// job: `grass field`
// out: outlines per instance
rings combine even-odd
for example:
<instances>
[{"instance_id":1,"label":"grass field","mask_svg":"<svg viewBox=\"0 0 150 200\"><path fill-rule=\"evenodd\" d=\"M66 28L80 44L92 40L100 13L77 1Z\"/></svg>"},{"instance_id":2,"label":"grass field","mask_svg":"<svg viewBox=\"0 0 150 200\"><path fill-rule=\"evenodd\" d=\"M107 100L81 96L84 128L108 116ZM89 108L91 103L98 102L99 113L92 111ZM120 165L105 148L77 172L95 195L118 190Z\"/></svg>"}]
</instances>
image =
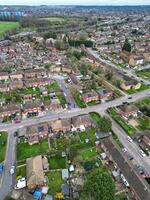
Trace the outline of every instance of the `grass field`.
<instances>
[{"instance_id":1,"label":"grass field","mask_svg":"<svg viewBox=\"0 0 150 200\"><path fill-rule=\"evenodd\" d=\"M51 22L63 22L67 20L66 18L60 17L48 17L46 18L40 18L46 20L47 20Z\"/></svg>"},{"instance_id":2,"label":"grass field","mask_svg":"<svg viewBox=\"0 0 150 200\"><path fill-rule=\"evenodd\" d=\"M6 32L12 29L19 27L19 23L17 22L10 22L0 21L0 35L2 35Z\"/></svg>"},{"instance_id":3,"label":"grass field","mask_svg":"<svg viewBox=\"0 0 150 200\"><path fill-rule=\"evenodd\" d=\"M0 132L0 164L3 160L4 162L6 149L7 141L7 133L5 132Z\"/></svg>"}]
</instances>

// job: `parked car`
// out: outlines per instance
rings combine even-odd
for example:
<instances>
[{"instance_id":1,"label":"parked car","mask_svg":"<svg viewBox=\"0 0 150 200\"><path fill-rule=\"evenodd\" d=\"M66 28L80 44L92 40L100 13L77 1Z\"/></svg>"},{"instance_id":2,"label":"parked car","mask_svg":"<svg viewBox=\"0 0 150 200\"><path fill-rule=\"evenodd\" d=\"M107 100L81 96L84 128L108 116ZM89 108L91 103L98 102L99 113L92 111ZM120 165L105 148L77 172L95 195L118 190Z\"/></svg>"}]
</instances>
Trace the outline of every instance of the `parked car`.
<instances>
[{"instance_id":1,"label":"parked car","mask_svg":"<svg viewBox=\"0 0 150 200\"><path fill-rule=\"evenodd\" d=\"M3 172L4 168L3 164L0 164L0 174L4 173Z\"/></svg>"},{"instance_id":2,"label":"parked car","mask_svg":"<svg viewBox=\"0 0 150 200\"><path fill-rule=\"evenodd\" d=\"M12 166L10 169L10 173L12 176L15 172L15 166Z\"/></svg>"},{"instance_id":3,"label":"parked car","mask_svg":"<svg viewBox=\"0 0 150 200\"><path fill-rule=\"evenodd\" d=\"M133 139L129 136L127 136L127 140L132 143L133 141Z\"/></svg>"},{"instance_id":4,"label":"parked car","mask_svg":"<svg viewBox=\"0 0 150 200\"><path fill-rule=\"evenodd\" d=\"M142 149L139 150L141 151L139 151L141 156L144 157L146 157L146 155Z\"/></svg>"},{"instance_id":5,"label":"parked car","mask_svg":"<svg viewBox=\"0 0 150 200\"><path fill-rule=\"evenodd\" d=\"M26 178L24 177L20 179L19 179L17 183L14 188L14 189L19 190L17 189L21 189L25 187L26 187Z\"/></svg>"}]
</instances>

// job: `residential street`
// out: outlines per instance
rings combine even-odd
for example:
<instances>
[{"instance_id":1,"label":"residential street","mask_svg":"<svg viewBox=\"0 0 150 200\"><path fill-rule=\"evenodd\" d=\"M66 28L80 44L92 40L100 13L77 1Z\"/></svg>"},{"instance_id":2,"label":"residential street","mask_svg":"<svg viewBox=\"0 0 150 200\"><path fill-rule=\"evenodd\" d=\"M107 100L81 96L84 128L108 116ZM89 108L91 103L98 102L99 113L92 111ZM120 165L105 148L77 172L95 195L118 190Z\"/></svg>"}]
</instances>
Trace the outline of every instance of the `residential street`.
<instances>
[{"instance_id":1,"label":"residential street","mask_svg":"<svg viewBox=\"0 0 150 200\"><path fill-rule=\"evenodd\" d=\"M57 81L65 95L67 101L71 106L71 110L65 109L62 111L58 113L47 113L43 116L32 118L24 119L21 123L17 124L1 124L0 127L1 130L6 130L8 133L8 143L7 147L6 158L4 166L5 169L3 174L1 178L0 191L0 199L4 199L4 198L11 190L13 182L13 177L14 176L10 175L9 171L12 165L14 165L15 161L16 149L16 139L13 134L16 131L20 128L31 125L36 124L47 121L51 121L55 120L59 118L69 118L75 116L84 114L88 114L90 112L97 112L101 114L105 113L105 112L109 107L113 107L121 105L124 101L129 103L137 101L146 97L150 95L150 89L148 90L137 93L129 96L133 98L128 99L129 97L128 95L124 96L121 97L112 101L106 102L99 105L97 105L81 109L82 108L78 108L69 90L66 86L63 78L59 78L61 77L59 76L53 78ZM142 165L143 168L147 174L150 174L150 157L146 157L144 158L140 155L139 151L140 149L135 142L131 143L127 140L127 136L123 129L115 122L113 121L112 127L114 132L116 133L121 142L127 149L130 154L134 157L134 161L139 165Z\"/></svg>"},{"instance_id":2,"label":"residential street","mask_svg":"<svg viewBox=\"0 0 150 200\"><path fill-rule=\"evenodd\" d=\"M13 185L14 185L15 175L11 175L10 172L10 170L11 166L15 165L16 157L16 138L14 136L14 130L13 128L9 130L7 146L6 154L5 158L4 167L4 171L0 180L0 200L3 200L11 190Z\"/></svg>"}]
</instances>

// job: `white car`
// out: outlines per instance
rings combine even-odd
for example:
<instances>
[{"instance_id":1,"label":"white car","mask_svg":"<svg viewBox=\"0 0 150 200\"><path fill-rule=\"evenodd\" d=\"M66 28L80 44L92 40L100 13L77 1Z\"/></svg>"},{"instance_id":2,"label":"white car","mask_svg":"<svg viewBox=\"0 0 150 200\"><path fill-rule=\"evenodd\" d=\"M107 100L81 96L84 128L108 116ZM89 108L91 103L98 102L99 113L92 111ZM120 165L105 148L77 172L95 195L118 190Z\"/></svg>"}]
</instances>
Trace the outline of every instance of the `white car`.
<instances>
[{"instance_id":1,"label":"white car","mask_svg":"<svg viewBox=\"0 0 150 200\"><path fill-rule=\"evenodd\" d=\"M126 150L128 149L124 148L122 150L124 153L128 151Z\"/></svg>"},{"instance_id":2,"label":"white car","mask_svg":"<svg viewBox=\"0 0 150 200\"><path fill-rule=\"evenodd\" d=\"M10 174L13 175L15 171L15 166L12 166L10 169Z\"/></svg>"},{"instance_id":3,"label":"white car","mask_svg":"<svg viewBox=\"0 0 150 200\"><path fill-rule=\"evenodd\" d=\"M146 155L142 149L141 148L140 153L142 157L146 157Z\"/></svg>"},{"instance_id":4,"label":"white car","mask_svg":"<svg viewBox=\"0 0 150 200\"><path fill-rule=\"evenodd\" d=\"M127 140L132 143L133 141L133 139L129 136L127 136Z\"/></svg>"},{"instance_id":5,"label":"white car","mask_svg":"<svg viewBox=\"0 0 150 200\"><path fill-rule=\"evenodd\" d=\"M19 179L17 183L14 188L14 189L19 190L17 189L21 189L25 187L26 187L26 178L24 177L20 179Z\"/></svg>"}]
</instances>

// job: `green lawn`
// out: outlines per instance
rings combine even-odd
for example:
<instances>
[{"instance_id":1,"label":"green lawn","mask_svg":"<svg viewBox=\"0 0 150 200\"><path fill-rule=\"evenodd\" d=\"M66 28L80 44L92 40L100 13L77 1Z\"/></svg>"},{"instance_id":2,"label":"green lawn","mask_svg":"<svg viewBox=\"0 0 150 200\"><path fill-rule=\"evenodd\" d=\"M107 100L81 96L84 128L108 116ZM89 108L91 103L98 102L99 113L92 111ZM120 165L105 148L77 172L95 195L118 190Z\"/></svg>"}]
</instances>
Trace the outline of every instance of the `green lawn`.
<instances>
[{"instance_id":1,"label":"green lawn","mask_svg":"<svg viewBox=\"0 0 150 200\"><path fill-rule=\"evenodd\" d=\"M136 74L141 77L146 79L150 79L150 69L143 69L145 70L137 71Z\"/></svg>"},{"instance_id":2,"label":"green lawn","mask_svg":"<svg viewBox=\"0 0 150 200\"><path fill-rule=\"evenodd\" d=\"M81 155L83 160L88 160L92 158L97 156L97 149L95 148L88 148L90 149L85 149L81 151L80 150L80 155Z\"/></svg>"},{"instance_id":3,"label":"green lawn","mask_svg":"<svg viewBox=\"0 0 150 200\"><path fill-rule=\"evenodd\" d=\"M101 117L98 113L94 112L91 112L90 115L93 120L97 123L99 123L99 122L101 118Z\"/></svg>"},{"instance_id":4,"label":"green lawn","mask_svg":"<svg viewBox=\"0 0 150 200\"><path fill-rule=\"evenodd\" d=\"M75 101L80 108L85 108L86 106L86 104L82 101L80 97L80 93L77 91L73 93L73 98L74 96Z\"/></svg>"},{"instance_id":5,"label":"green lawn","mask_svg":"<svg viewBox=\"0 0 150 200\"><path fill-rule=\"evenodd\" d=\"M140 88L136 90L134 89L132 89L126 90L126 93L130 95L130 94L134 94L134 93L142 91L149 89L149 86L142 83Z\"/></svg>"},{"instance_id":6,"label":"green lawn","mask_svg":"<svg viewBox=\"0 0 150 200\"><path fill-rule=\"evenodd\" d=\"M50 169L62 169L66 168L66 162L65 158L62 157L58 155L52 157L48 157L49 165Z\"/></svg>"},{"instance_id":7,"label":"green lawn","mask_svg":"<svg viewBox=\"0 0 150 200\"><path fill-rule=\"evenodd\" d=\"M7 144L7 133L5 132L0 132L0 163L4 161L5 160L5 156Z\"/></svg>"},{"instance_id":8,"label":"green lawn","mask_svg":"<svg viewBox=\"0 0 150 200\"><path fill-rule=\"evenodd\" d=\"M47 174L48 178L48 185L49 189L48 193L52 195L54 195L57 193L55 192L60 192L61 190L61 185L65 182L62 180L61 173L60 171L52 171Z\"/></svg>"},{"instance_id":9,"label":"green lawn","mask_svg":"<svg viewBox=\"0 0 150 200\"><path fill-rule=\"evenodd\" d=\"M26 177L26 166L20 166L22 167L17 167L16 170L16 175L18 178L18 179L22 177Z\"/></svg>"},{"instance_id":10,"label":"green lawn","mask_svg":"<svg viewBox=\"0 0 150 200\"><path fill-rule=\"evenodd\" d=\"M150 130L150 117L144 116L140 117L137 119L137 120L139 124L138 128L142 131L146 130Z\"/></svg>"},{"instance_id":11,"label":"green lawn","mask_svg":"<svg viewBox=\"0 0 150 200\"><path fill-rule=\"evenodd\" d=\"M136 129L132 126L127 123L117 112L114 108L110 108L109 110L108 108L108 112L115 121L123 128L128 135L131 135L135 133Z\"/></svg>"},{"instance_id":12,"label":"green lawn","mask_svg":"<svg viewBox=\"0 0 150 200\"><path fill-rule=\"evenodd\" d=\"M49 152L48 141L47 139L43 139L42 141L41 139L39 144L29 145L28 143L24 143L24 141L21 141L17 146L17 159L19 160L23 160L33 156L41 155L42 154L44 155L48 153Z\"/></svg>"},{"instance_id":13,"label":"green lawn","mask_svg":"<svg viewBox=\"0 0 150 200\"><path fill-rule=\"evenodd\" d=\"M19 23L17 22L12 22L0 21L0 35L2 35L6 32L15 28L19 27Z\"/></svg>"},{"instance_id":14,"label":"green lawn","mask_svg":"<svg viewBox=\"0 0 150 200\"><path fill-rule=\"evenodd\" d=\"M59 92L60 90L60 88L57 82L55 82L47 86L49 92Z\"/></svg>"},{"instance_id":15,"label":"green lawn","mask_svg":"<svg viewBox=\"0 0 150 200\"><path fill-rule=\"evenodd\" d=\"M45 18L41 18L39 19L43 19L47 20L51 22L63 22L67 20L66 18L60 17L49 17Z\"/></svg>"}]
</instances>

